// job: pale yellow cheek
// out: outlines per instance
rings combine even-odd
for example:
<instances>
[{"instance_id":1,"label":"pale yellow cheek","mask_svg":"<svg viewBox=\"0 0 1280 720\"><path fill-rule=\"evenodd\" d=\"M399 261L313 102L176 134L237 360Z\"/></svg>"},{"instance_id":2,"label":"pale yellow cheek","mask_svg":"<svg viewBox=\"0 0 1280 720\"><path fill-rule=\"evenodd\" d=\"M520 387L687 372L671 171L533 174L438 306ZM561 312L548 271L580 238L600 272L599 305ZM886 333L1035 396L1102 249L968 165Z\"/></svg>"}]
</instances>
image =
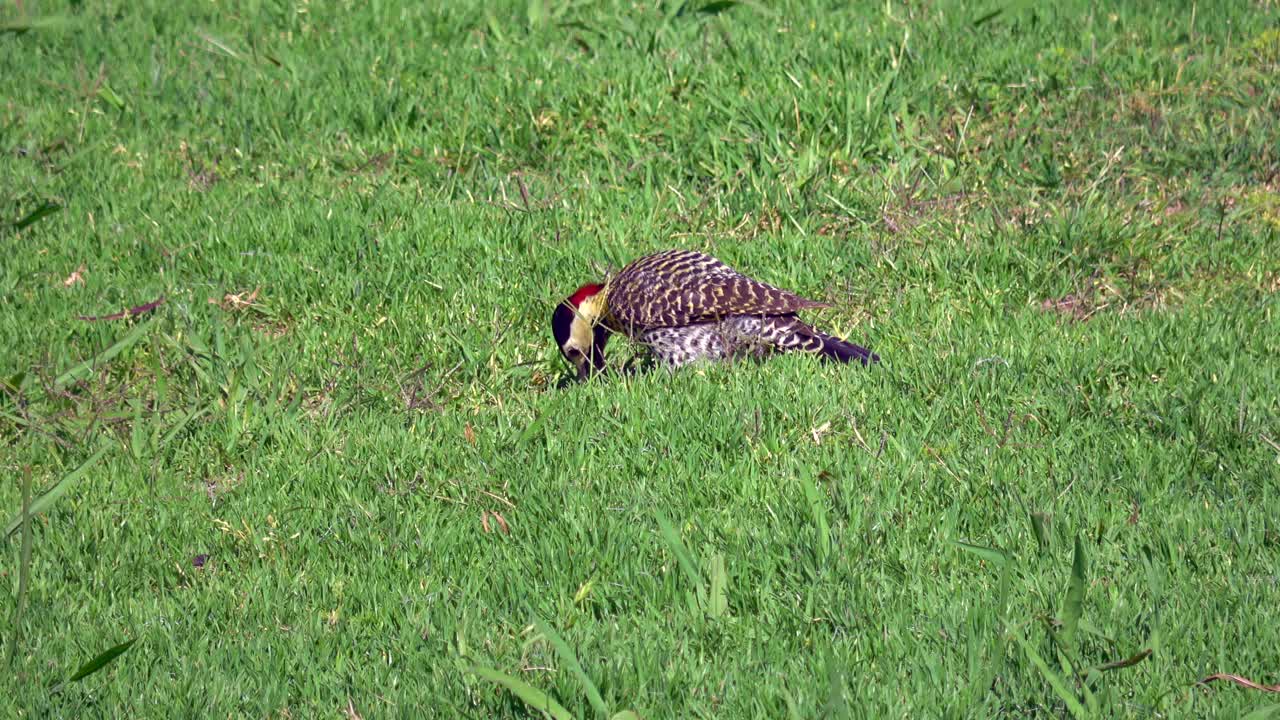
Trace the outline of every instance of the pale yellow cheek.
<instances>
[{"instance_id":1,"label":"pale yellow cheek","mask_svg":"<svg viewBox=\"0 0 1280 720\"><path fill-rule=\"evenodd\" d=\"M571 343L580 350L588 349L592 343L592 332L590 327L585 321L579 320L574 322L571 328Z\"/></svg>"}]
</instances>

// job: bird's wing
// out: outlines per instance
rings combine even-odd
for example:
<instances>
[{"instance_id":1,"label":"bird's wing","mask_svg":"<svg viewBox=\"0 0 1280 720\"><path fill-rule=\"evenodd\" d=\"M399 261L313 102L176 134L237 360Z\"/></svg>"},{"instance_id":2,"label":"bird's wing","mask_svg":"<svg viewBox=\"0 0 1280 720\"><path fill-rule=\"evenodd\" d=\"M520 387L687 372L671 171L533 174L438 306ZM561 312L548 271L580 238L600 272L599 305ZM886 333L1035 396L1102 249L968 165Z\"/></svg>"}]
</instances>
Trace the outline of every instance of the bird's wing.
<instances>
[{"instance_id":1,"label":"bird's wing","mask_svg":"<svg viewBox=\"0 0 1280 720\"><path fill-rule=\"evenodd\" d=\"M807 308L827 307L827 304L810 300L743 275L711 256L699 252L678 250L664 252L642 258L625 267L608 285L607 305L609 314L617 328L630 335L647 330L711 321L734 315L779 315L792 314Z\"/></svg>"}]
</instances>

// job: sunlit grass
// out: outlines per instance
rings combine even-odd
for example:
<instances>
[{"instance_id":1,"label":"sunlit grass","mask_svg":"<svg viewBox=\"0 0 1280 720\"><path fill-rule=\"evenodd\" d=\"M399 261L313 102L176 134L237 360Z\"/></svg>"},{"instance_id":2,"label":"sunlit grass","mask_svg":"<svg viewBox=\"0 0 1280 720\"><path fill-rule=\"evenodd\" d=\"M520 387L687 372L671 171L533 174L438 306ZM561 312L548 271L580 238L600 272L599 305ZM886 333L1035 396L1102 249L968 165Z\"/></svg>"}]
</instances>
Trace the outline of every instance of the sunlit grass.
<instances>
[{"instance_id":1,"label":"sunlit grass","mask_svg":"<svg viewBox=\"0 0 1280 720\"><path fill-rule=\"evenodd\" d=\"M1199 679L1223 671L1274 684L1280 498L1279 101L1275 11L1266 4L980 7L962 3L528 3L21 4L0 17L0 473L0 615L9 667L0 676L0 716L502 717L1239 716L1267 705L1264 693ZM830 367L802 357L612 378L556 389L566 373L546 322L560 297L643 253L673 246L706 250L757 278L835 303L813 319L882 356L878 368ZM32 475L31 520L23 523L23 469Z\"/></svg>"}]
</instances>

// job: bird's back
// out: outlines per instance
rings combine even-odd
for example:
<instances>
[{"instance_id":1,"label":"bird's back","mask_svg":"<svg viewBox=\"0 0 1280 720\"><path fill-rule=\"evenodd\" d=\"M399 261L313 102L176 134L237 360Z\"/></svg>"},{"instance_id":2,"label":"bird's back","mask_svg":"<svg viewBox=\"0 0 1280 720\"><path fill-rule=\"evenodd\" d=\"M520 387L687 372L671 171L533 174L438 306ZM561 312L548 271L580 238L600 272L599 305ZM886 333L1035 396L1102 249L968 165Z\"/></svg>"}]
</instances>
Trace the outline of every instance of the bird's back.
<instances>
[{"instance_id":1,"label":"bird's back","mask_svg":"<svg viewBox=\"0 0 1280 720\"><path fill-rule=\"evenodd\" d=\"M669 250L640 258L625 266L605 287L608 321L616 329L632 336L657 328L681 326L739 315L775 316L793 314L803 309L828 306L743 275L712 256L697 251Z\"/></svg>"}]
</instances>

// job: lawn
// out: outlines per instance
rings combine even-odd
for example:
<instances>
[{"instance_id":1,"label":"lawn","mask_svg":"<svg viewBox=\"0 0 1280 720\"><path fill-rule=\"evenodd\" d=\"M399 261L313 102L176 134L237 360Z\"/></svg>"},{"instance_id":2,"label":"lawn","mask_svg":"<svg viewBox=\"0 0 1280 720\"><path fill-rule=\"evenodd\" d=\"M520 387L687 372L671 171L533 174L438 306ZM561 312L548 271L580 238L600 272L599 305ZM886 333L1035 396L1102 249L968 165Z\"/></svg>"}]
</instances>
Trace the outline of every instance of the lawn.
<instances>
[{"instance_id":1,"label":"lawn","mask_svg":"<svg viewBox=\"0 0 1280 720\"><path fill-rule=\"evenodd\" d=\"M1280 7L1271 0L1195 3L787 2L307 2L22 2L0 4L0 518L0 717L618 717L668 718L953 717L1280 717L1276 696L1212 674L1280 684ZM760 279L835 304L809 318L880 353L879 367L831 366L801 356L561 383L570 372L551 340L549 314L575 287L648 252L675 247L703 250Z\"/></svg>"}]
</instances>

